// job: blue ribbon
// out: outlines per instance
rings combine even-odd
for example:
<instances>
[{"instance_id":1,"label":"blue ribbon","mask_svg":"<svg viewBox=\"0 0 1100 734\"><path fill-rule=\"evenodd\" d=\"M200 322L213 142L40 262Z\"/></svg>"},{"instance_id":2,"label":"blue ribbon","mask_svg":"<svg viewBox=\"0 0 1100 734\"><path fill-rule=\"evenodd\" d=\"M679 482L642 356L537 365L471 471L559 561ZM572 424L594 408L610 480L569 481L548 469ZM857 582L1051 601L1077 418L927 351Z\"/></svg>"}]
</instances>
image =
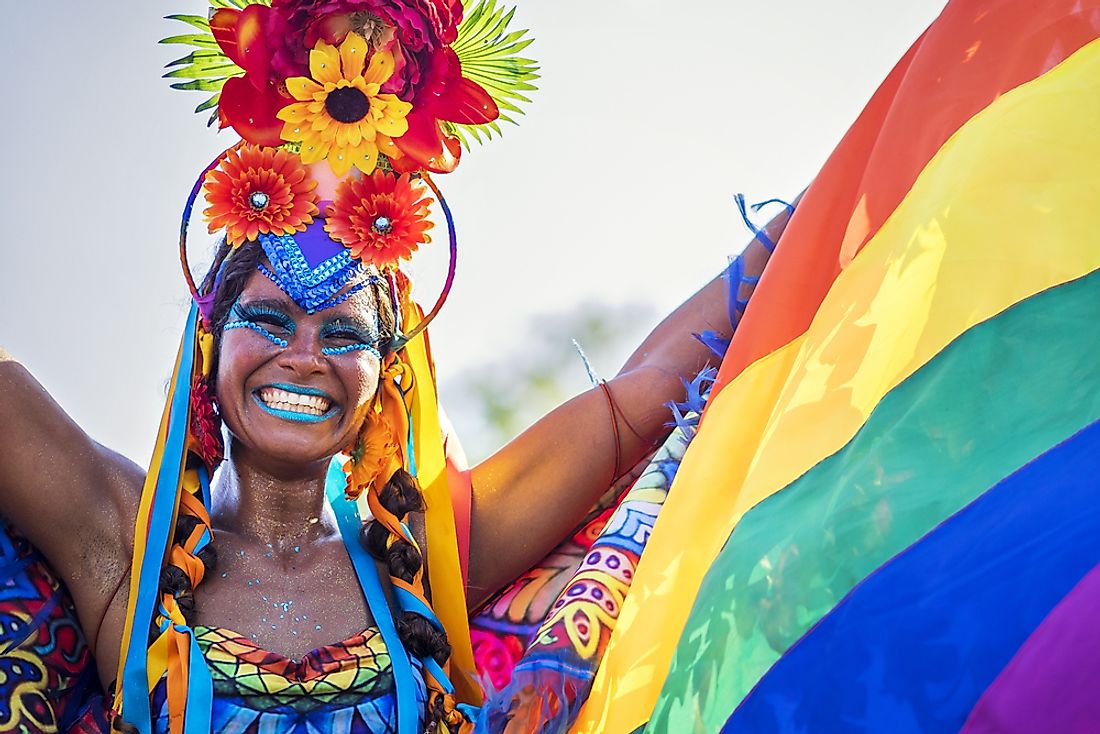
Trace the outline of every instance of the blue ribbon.
<instances>
[{"instance_id":1,"label":"blue ribbon","mask_svg":"<svg viewBox=\"0 0 1100 734\"><path fill-rule=\"evenodd\" d=\"M211 728L213 688L211 675L193 631L188 627L177 627L177 631L183 631L188 635L190 643L187 703L185 709L184 734L210 734Z\"/></svg>"},{"instance_id":2,"label":"blue ribbon","mask_svg":"<svg viewBox=\"0 0 1100 734\"><path fill-rule=\"evenodd\" d=\"M417 701L417 682L414 676L411 660L398 635L374 560L359 543L359 531L362 523L356 503L344 499L345 475L338 461L334 460L330 465L326 485L326 497L335 514L345 544L371 613L387 647L391 660L397 699L397 734L418 734L420 714Z\"/></svg>"},{"instance_id":3,"label":"blue ribbon","mask_svg":"<svg viewBox=\"0 0 1100 734\"><path fill-rule=\"evenodd\" d=\"M148 628L156 604L163 557L169 539L176 496L179 489L187 430L198 311L197 305L192 303L186 322L176 380L171 394L168 430L161 463L156 480L147 542L140 569L136 569L139 580L135 610L122 678L122 702L125 719L142 734L150 734L152 726L147 674Z\"/></svg>"},{"instance_id":4,"label":"blue ribbon","mask_svg":"<svg viewBox=\"0 0 1100 734\"><path fill-rule=\"evenodd\" d=\"M207 469L205 465L201 465L198 469L198 473L200 484L202 499L204 506L209 509L212 505L210 482L210 477Z\"/></svg>"}]
</instances>

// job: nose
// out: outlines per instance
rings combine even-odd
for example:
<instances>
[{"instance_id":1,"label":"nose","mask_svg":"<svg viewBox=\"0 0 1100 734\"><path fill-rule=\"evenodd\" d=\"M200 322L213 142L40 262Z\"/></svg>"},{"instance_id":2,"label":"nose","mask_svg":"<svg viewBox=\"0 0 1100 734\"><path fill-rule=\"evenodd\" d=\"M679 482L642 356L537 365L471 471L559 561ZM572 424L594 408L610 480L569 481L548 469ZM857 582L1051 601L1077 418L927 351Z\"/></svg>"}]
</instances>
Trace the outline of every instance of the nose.
<instances>
[{"instance_id":1,"label":"nose","mask_svg":"<svg viewBox=\"0 0 1100 734\"><path fill-rule=\"evenodd\" d=\"M320 342L311 329L303 329L299 328L289 339L287 346L281 350L278 359L279 366L300 376L306 376L316 374L323 371L327 363L322 354Z\"/></svg>"}]
</instances>

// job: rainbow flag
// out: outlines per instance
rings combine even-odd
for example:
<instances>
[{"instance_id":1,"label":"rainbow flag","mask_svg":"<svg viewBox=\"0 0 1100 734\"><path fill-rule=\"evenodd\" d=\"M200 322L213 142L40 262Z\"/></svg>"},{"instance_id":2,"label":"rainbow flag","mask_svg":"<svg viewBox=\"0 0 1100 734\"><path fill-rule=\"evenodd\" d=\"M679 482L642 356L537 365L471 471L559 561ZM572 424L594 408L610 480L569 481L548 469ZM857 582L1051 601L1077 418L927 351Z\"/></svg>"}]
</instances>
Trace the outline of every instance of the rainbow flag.
<instances>
[{"instance_id":1,"label":"rainbow flag","mask_svg":"<svg viewBox=\"0 0 1100 734\"><path fill-rule=\"evenodd\" d=\"M700 428L678 471L574 732L581 732L1033 732L1100 731L1100 638L1090 623L1100 601L1100 265L1100 0L955 0L894 68L803 197L731 343Z\"/></svg>"}]
</instances>

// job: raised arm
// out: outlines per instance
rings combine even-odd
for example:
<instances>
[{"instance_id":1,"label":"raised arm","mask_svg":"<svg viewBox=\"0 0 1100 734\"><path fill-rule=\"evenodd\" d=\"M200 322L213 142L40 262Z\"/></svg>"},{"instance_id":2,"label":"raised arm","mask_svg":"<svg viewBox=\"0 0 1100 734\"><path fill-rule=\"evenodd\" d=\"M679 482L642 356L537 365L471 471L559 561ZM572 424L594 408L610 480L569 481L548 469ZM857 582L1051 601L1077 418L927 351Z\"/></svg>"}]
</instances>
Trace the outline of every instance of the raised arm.
<instances>
[{"instance_id":1,"label":"raised arm","mask_svg":"<svg viewBox=\"0 0 1100 734\"><path fill-rule=\"evenodd\" d=\"M668 433L669 401L683 399L682 377L692 378L714 355L692 335L711 330L728 339L735 325L729 322L727 282L718 276L663 320L648 336L605 388L595 388L575 397L545 416L506 446L474 468L470 532L469 601L472 608L538 561L568 534L616 477L642 459ZM771 253L756 239L743 252L744 271L749 281L762 273ZM777 242L790 216L785 210L764 228L771 240ZM738 295L743 300L750 296L753 285L744 282Z\"/></svg>"},{"instance_id":2,"label":"raised arm","mask_svg":"<svg viewBox=\"0 0 1100 734\"><path fill-rule=\"evenodd\" d=\"M0 513L45 554L52 567L66 582L76 602L81 622L90 641L95 642L102 617L122 578L127 574L133 533L133 519L144 473L135 464L97 444L79 428L22 365L0 348Z\"/></svg>"}]
</instances>

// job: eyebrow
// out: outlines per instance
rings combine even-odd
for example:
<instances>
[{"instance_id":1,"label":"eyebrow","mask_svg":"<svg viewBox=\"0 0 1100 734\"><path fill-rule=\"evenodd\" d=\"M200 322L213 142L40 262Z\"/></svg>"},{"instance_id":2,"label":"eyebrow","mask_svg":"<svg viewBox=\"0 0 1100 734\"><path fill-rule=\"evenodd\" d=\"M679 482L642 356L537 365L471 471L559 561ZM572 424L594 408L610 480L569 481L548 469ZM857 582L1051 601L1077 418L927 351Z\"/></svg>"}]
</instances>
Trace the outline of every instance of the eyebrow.
<instances>
[{"instance_id":1,"label":"eyebrow","mask_svg":"<svg viewBox=\"0 0 1100 734\"><path fill-rule=\"evenodd\" d=\"M367 334L377 334L377 327L370 322L355 315L345 314L339 315L325 321L325 326L340 325L349 325L357 328Z\"/></svg>"},{"instance_id":2,"label":"eyebrow","mask_svg":"<svg viewBox=\"0 0 1100 734\"><path fill-rule=\"evenodd\" d=\"M289 304L285 299L277 298L261 298L253 300L251 299L246 300L244 296L238 299L238 304L248 307L264 307L278 310L289 313Z\"/></svg>"}]
</instances>

